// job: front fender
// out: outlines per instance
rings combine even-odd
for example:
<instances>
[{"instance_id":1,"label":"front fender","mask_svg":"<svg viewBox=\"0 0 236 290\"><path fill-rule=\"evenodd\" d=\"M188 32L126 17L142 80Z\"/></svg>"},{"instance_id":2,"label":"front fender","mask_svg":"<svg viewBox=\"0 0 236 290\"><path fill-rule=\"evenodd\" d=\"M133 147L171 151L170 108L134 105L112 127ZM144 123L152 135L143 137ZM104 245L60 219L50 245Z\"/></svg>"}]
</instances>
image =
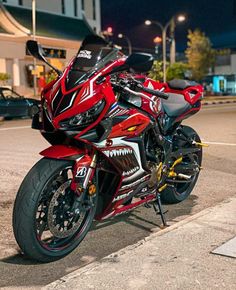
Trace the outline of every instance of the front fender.
<instances>
[{"instance_id":1,"label":"front fender","mask_svg":"<svg viewBox=\"0 0 236 290\"><path fill-rule=\"evenodd\" d=\"M60 145L54 145L40 152L39 154L47 158L60 159L69 159L67 158L73 159L77 159L78 157L79 156L87 154L86 149L77 148L72 146Z\"/></svg>"}]
</instances>

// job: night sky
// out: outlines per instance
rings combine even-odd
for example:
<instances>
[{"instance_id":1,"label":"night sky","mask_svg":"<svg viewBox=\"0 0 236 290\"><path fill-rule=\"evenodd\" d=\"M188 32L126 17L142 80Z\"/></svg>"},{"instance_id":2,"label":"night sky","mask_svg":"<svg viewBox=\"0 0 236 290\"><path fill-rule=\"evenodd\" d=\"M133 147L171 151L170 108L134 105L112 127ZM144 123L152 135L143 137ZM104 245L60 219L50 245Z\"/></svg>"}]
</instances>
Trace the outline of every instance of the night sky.
<instances>
[{"instance_id":1,"label":"night sky","mask_svg":"<svg viewBox=\"0 0 236 290\"><path fill-rule=\"evenodd\" d=\"M236 0L146 0L142 1L138 0L101 0L102 18L102 26L104 30L109 26L113 26L114 35L121 33L126 34L130 39L134 47L141 48L153 48L153 43L152 41L154 37L161 34L158 26L146 26L143 24L146 19L156 20L164 24L174 15L184 12L187 16L187 22L177 25L176 30L177 49L182 52L186 46L187 38L186 38L188 29L200 28L203 31L210 37L214 47L227 47L236 48ZM116 43L125 46L125 42L114 38Z\"/></svg>"}]
</instances>

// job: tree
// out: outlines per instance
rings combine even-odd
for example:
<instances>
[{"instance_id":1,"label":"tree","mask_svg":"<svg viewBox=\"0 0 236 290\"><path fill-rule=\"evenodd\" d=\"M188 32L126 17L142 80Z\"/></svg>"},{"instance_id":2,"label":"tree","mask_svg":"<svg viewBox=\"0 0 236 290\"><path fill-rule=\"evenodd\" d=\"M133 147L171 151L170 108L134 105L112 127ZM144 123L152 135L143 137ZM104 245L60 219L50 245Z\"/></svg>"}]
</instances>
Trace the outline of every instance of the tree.
<instances>
[{"instance_id":1,"label":"tree","mask_svg":"<svg viewBox=\"0 0 236 290\"><path fill-rule=\"evenodd\" d=\"M177 62L168 67L167 72L167 81L169 81L173 79L184 79L185 77L185 75L188 69L188 65L185 63L181 62Z\"/></svg>"},{"instance_id":2,"label":"tree","mask_svg":"<svg viewBox=\"0 0 236 290\"><path fill-rule=\"evenodd\" d=\"M161 61L155 60L152 67L151 71L149 73L149 77L154 80L157 81L163 81L163 62Z\"/></svg>"},{"instance_id":3,"label":"tree","mask_svg":"<svg viewBox=\"0 0 236 290\"><path fill-rule=\"evenodd\" d=\"M189 30L188 35L188 42L187 44L188 46L185 52L192 75L192 78L198 81L202 80L204 77L208 72L210 67L214 64L215 60L215 52L212 48L211 42L210 41L208 37L206 37L205 33L202 32L198 29L197 29L193 31Z\"/></svg>"}]
</instances>

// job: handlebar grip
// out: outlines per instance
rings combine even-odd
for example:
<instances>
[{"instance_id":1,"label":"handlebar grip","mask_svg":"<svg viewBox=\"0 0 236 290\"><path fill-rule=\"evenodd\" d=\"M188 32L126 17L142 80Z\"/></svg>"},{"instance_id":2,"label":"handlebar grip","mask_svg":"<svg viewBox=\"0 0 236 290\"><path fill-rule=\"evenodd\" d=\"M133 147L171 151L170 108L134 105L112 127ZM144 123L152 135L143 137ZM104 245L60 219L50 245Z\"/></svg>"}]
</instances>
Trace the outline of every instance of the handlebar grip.
<instances>
[{"instance_id":1,"label":"handlebar grip","mask_svg":"<svg viewBox=\"0 0 236 290\"><path fill-rule=\"evenodd\" d=\"M157 90L155 90L148 88L142 86L142 87L140 85L140 89L141 87L143 91L144 91L153 95L155 95L159 97L164 99L168 99L169 97L169 95L165 93L161 92Z\"/></svg>"}]
</instances>

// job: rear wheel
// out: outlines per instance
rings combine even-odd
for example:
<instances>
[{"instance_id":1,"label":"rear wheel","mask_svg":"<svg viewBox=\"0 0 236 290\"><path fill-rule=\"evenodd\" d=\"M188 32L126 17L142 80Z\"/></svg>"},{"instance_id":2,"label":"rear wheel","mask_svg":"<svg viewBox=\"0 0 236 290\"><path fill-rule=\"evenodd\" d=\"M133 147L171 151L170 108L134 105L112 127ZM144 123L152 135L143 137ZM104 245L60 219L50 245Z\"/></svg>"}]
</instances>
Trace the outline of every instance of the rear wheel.
<instances>
[{"instance_id":1,"label":"rear wheel","mask_svg":"<svg viewBox=\"0 0 236 290\"><path fill-rule=\"evenodd\" d=\"M32 168L25 178L17 194L14 206L13 215L13 228L15 237L22 251L29 257L42 262L50 262L61 258L65 256L75 249L83 239L89 230L95 214L97 203L97 192L90 196L87 193L82 201L78 201L78 197L74 191L72 191L70 186L71 182L73 162L71 161L47 159L43 158Z\"/></svg>"},{"instance_id":2,"label":"rear wheel","mask_svg":"<svg viewBox=\"0 0 236 290\"><path fill-rule=\"evenodd\" d=\"M192 176L192 178L191 182L177 183L173 183L172 186L168 186L161 194L161 199L163 203L168 204L173 204L178 203L186 199L191 193L197 181L199 175L199 171ZM183 126L183 129L186 134L191 138L197 142L201 142L200 138L195 130L190 127L186 126ZM200 166L201 166L202 160L202 147L201 150L193 154L192 156L195 162ZM189 164L191 164L191 160L187 155L185 158L184 156L182 163ZM188 143L181 145L185 148L189 147Z\"/></svg>"}]
</instances>

